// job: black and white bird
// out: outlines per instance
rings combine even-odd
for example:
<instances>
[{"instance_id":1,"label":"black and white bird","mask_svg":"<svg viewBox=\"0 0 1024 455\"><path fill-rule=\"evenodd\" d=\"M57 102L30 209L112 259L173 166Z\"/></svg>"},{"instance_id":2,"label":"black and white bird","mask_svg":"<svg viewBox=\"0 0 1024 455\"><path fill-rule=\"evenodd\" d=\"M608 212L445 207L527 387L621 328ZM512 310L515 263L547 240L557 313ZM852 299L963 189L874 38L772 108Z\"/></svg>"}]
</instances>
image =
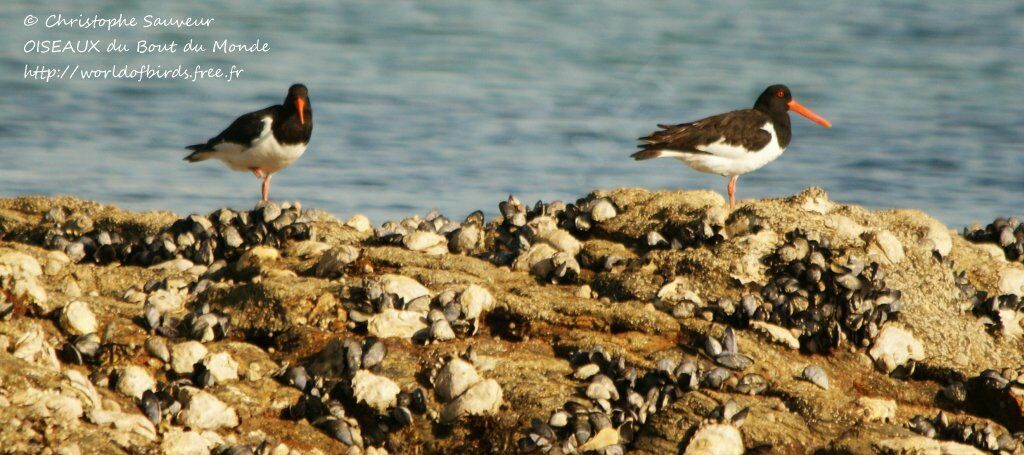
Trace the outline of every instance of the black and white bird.
<instances>
[{"instance_id":1,"label":"black and white bird","mask_svg":"<svg viewBox=\"0 0 1024 455\"><path fill-rule=\"evenodd\" d=\"M789 88L784 85L771 85L759 96L752 109L737 110L688 123L673 125L658 125L661 129L639 139L643 144L639 145L640 150L631 156L637 160L667 157L678 159L697 171L718 174L729 177L728 190L730 210L735 206L735 187L739 176L758 169L775 160L782 154L790 143L792 134L788 111L792 110L827 128L832 127L829 122L793 99Z\"/></svg>"},{"instance_id":2,"label":"black and white bird","mask_svg":"<svg viewBox=\"0 0 1024 455\"><path fill-rule=\"evenodd\" d=\"M311 137L313 126L312 110L306 85L296 84L290 87L283 104L270 106L241 116L219 134L206 142L185 147L193 152L184 159L192 163L213 158L220 160L233 170L251 172L262 181L262 201L268 201L271 176L290 165L304 153Z\"/></svg>"}]
</instances>

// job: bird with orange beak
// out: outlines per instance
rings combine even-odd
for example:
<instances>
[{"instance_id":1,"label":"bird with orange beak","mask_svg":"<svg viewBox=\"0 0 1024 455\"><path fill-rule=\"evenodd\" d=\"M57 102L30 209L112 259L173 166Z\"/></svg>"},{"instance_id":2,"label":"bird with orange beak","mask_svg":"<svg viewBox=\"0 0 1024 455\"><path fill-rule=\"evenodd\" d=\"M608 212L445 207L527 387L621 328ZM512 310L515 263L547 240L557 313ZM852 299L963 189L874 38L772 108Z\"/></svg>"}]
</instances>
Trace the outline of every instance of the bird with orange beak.
<instances>
[{"instance_id":1,"label":"bird with orange beak","mask_svg":"<svg viewBox=\"0 0 1024 455\"><path fill-rule=\"evenodd\" d=\"M296 84L290 87L283 104L270 106L264 109L248 113L239 117L221 133L204 143L187 146L193 152L184 159L191 163L215 158L220 160L233 170L251 172L262 181L262 201L268 201L271 176L290 165L304 153L311 137L313 126L312 110L306 85Z\"/></svg>"},{"instance_id":2,"label":"bird with orange beak","mask_svg":"<svg viewBox=\"0 0 1024 455\"><path fill-rule=\"evenodd\" d=\"M729 178L728 193L730 211L735 205L735 188L739 176L760 168L780 157L791 141L792 135L789 111L793 111L827 128L832 124L795 100L786 85L772 85L764 90L751 109L738 110L687 123L672 125L658 125L661 129L641 138L640 150L631 156L637 160L668 157L677 159L699 172L719 174Z\"/></svg>"}]
</instances>

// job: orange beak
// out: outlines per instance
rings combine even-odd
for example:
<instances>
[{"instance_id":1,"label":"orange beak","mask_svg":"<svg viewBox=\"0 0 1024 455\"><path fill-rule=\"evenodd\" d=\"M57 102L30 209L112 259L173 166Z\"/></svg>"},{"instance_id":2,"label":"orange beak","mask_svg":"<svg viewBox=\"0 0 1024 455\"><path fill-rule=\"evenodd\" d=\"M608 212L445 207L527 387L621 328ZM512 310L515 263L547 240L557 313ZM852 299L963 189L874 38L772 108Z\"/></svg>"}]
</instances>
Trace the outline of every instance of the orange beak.
<instances>
[{"instance_id":1,"label":"orange beak","mask_svg":"<svg viewBox=\"0 0 1024 455\"><path fill-rule=\"evenodd\" d=\"M300 98L296 99L295 103L300 119L300 124L305 124L304 113L305 101Z\"/></svg>"},{"instance_id":2,"label":"orange beak","mask_svg":"<svg viewBox=\"0 0 1024 455\"><path fill-rule=\"evenodd\" d=\"M827 128L831 128L831 123L812 111L801 104L794 100L788 102L788 107L792 110L814 122L819 124Z\"/></svg>"}]
</instances>

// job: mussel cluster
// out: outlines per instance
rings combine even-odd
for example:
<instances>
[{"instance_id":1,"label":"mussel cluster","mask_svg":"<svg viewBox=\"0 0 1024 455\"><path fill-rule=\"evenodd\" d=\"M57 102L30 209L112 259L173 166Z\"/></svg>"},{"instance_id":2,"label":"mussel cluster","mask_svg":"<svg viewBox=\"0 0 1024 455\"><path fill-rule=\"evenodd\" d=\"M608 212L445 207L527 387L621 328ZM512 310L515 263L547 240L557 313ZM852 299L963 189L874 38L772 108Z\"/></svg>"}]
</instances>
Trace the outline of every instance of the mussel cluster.
<instances>
[{"instance_id":1,"label":"mussel cluster","mask_svg":"<svg viewBox=\"0 0 1024 455\"><path fill-rule=\"evenodd\" d=\"M1022 334L1021 320L1023 316L1022 309L1024 302L1020 297L1014 294L1006 294L995 296L989 296L987 292L977 289L972 285L964 272L960 272L955 275L955 281L961 292L962 297L969 302L971 311L985 325L989 332L994 334L998 333L1008 337L1013 337Z\"/></svg>"},{"instance_id":2,"label":"mussel cluster","mask_svg":"<svg viewBox=\"0 0 1024 455\"><path fill-rule=\"evenodd\" d=\"M643 241L646 247L650 249L683 249L714 245L718 244L731 236L756 234L765 228L768 224L762 219L754 215L747 215L741 216L727 225L727 212L711 208L691 220L683 223L666 223L660 229L649 231Z\"/></svg>"},{"instance_id":3,"label":"mussel cluster","mask_svg":"<svg viewBox=\"0 0 1024 455\"><path fill-rule=\"evenodd\" d=\"M93 364L99 363L98 355L102 346L100 337L96 332L72 337L62 347L59 352L60 359L68 363L81 365L86 363Z\"/></svg>"},{"instance_id":4,"label":"mussel cluster","mask_svg":"<svg viewBox=\"0 0 1024 455\"><path fill-rule=\"evenodd\" d=\"M927 437L958 442L971 445L979 449L995 453L1014 453L1020 446L1023 435L1010 433L1003 428L994 424L978 421L972 423L965 419L958 421L952 420L942 411L932 418L920 415L915 416L909 423L910 430Z\"/></svg>"},{"instance_id":5,"label":"mussel cluster","mask_svg":"<svg viewBox=\"0 0 1024 455\"><path fill-rule=\"evenodd\" d=\"M367 406L357 406L352 380L361 371L376 371L387 354L386 346L377 338L369 337L364 340L332 340L323 351L314 357L309 364L285 367L275 375L278 380L303 392L298 401L283 411L283 417L292 420L306 420L329 436L347 445L361 447L368 443L377 444L385 441L389 433L412 423L413 415L427 413L426 392L418 387L409 392L403 391L398 394L395 404L382 413ZM349 416L345 410L356 410L359 416Z\"/></svg>"},{"instance_id":6,"label":"mussel cluster","mask_svg":"<svg viewBox=\"0 0 1024 455\"><path fill-rule=\"evenodd\" d=\"M190 379L184 378L167 383L160 382L155 392L151 390L144 391L141 397L137 400L137 404L144 414L155 426L159 427L161 421L165 419L172 420L182 409L185 398L183 388L193 385Z\"/></svg>"},{"instance_id":7,"label":"mussel cluster","mask_svg":"<svg viewBox=\"0 0 1024 455\"><path fill-rule=\"evenodd\" d=\"M206 302L196 305L181 318L168 316L160 313L151 303L147 302L143 308L143 318L146 328L168 338L177 338L182 337L205 343L223 339L228 336L228 332L230 325L230 317L222 312L211 309L210 304Z\"/></svg>"},{"instance_id":8,"label":"mussel cluster","mask_svg":"<svg viewBox=\"0 0 1024 455\"><path fill-rule=\"evenodd\" d=\"M449 219L434 209L422 217L418 215L412 216L399 221L385 221L380 228L375 229L375 236L379 241L389 244L399 244L408 235L417 231L434 233L442 235L446 235L460 228L460 224ZM482 219L482 212L475 212ZM467 218L468 222L474 215Z\"/></svg>"},{"instance_id":9,"label":"mussel cluster","mask_svg":"<svg viewBox=\"0 0 1024 455\"><path fill-rule=\"evenodd\" d=\"M623 453L641 428L653 414L669 406L686 392L703 388L720 390L730 385L735 392L754 395L767 390L767 382L763 376L751 373L736 380L731 370L721 366L709 366L694 358L688 358L680 362L667 358L661 359L654 370L642 374L635 368L626 365L623 357L608 355L601 346L577 352L569 360L575 369L574 378L589 381L585 388L586 401L574 399L565 403L562 408L554 411L547 420L534 419L526 435L519 440L520 449L527 452L558 453L576 453L600 432L609 428L618 432L618 443L605 447L600 453ZM730 412L730 418L738 414Z\"/></svg>"},{"instance_id":10,"label":"mussel cluster","mask_svg":"<svg viewBox=\"0 0 1024 455\"><path fill-rule=\"evenodd\" d=\"M350 320L356 324L364 324L374 315L389 310L411 311L426 314L430 310L431 300L430 295L424 295L408 301L398 294L386 291L379 283L371 281L365 287L356 289L353 296L355 303L354 307L347 312Z\"/></svg>"},{"instance_id":11,"label":"mussel cluster","mask_svg":"<svg viewBox=\"0 0 1024 455\"><path fill-rule=\"evenodd\" d=\"M516 257L530 249L539 233L556 229L561 229L572 235L586 235L598 223L614 218L617 214L617 209L611 199L600 197L590 197L577 200L575 204L568 204L558 200L548 203L539 200L531 210L514 196L510 196L507 200L499 203L501 218L487 225L489 230L493 230L495 241L493 250L489 252L491 261L500 265L511 264ZM551 225L538 226L542 217L549 218Z\"/></svg>"},{"instance_id":12,"label":"mussel cluster","mask_svg":"<svg viewBox=\"0 0 1024 455\"><path fill-rule=\"evenodd\" d=\"M431 302L427 320L430 325L429 334L430 339L436 341L446 341L458 338L472 337L479 331L481 315L493 306L493 298L490 293L477 286L473 286L461 292L447 290L438 294Z\"/></svg>"},{"instance_id":13,"label":"mussel cluster","mask_svg":"<svg viewBox=\"0 0 1024 455\"><path fill-rule=\"evenodd\" d=\"M970 241L980 243L993 243L1000 246L1003 250L1007 259L1011 261L1024 261L1024 227L1016 217L998 218L983 228L976 224L963 230L963 237Z\"/></svg>"},{"instance_id":14,"label":"mussel cluster","mask_svg":"<svg viewBox=\"0 0 1024 455\"><path fill-rule=\"evenodd\" d=\"M45 234L44 246L50 249L62 250L75 262L87 261L103 264L115 262L146 266L177 258L184 258L198 264L211 264L218 259L234 260L249 247L257 245L268 245L279 247L287 240L306 240L313 236L311 221L299 203L262 202L251 211L235 211L223 208L204 216L195 214L179 219L159 234L143 237L124 232L120 233L95 227L85 214L70 217L60 208L52 209L43 219L52 226Z\"/></svg>"},{"instance_id":15,"label":"mussel cluster","mask_svg":"<svg viewBox=\"0 0 1024 455\"><path fill-rule=\"evenodd\" d=\"M752 366L753 361L749 356L739 353L735 332L731 327L727 327L724 332L722 337L718 338L708 335L705 341L705 352L716 364L733 370L742 371Z\"/></svg>"},{"instance_id":16,"label":"mussel cluster","mask_svg":"<svg viewBox=\"0 0 1024 455\"><path fill-rule=\"evenodd\" d=\"M0 320L5 318L12 313L15 307L15 301L12 295L5 289L0 286Z\"/></svg>"},{"instance_id":17,"label":"mussel cluster","mask_svg":"<svg viewBox=\"0 0 1024 455\"><path fill-rule=\"evenodd\" d=\"M901 304L901 291L887 287L884 270L876 262L867 263L851 255L845 264L840 263L828 240L817 240L797 230L786 235L787 242L768 258L770 280L761 288L760 295L746 295L738 305L728 300L720 301L715 312L716 318L744 327L752 321L764 321L789 328L799 328L801 346L813 353L828 353L848 340L856 346L865 347L877 336L883 324L898 317Z\"/></svg>"},{"instance_id":18,"label":"mussel cluster","mask_svg":"<svg viewBox=\"0 0 1024 455\"><path fill-rule=\"evenodd\" d=\"M725 240L725 217L716 217L711 213L706 213L686 223L677 225L667 224L660 229L648 232L645 241L648 248L656 249L661 248L683 249L707 245L715 245Z\"/></svg>"}]
</instances>

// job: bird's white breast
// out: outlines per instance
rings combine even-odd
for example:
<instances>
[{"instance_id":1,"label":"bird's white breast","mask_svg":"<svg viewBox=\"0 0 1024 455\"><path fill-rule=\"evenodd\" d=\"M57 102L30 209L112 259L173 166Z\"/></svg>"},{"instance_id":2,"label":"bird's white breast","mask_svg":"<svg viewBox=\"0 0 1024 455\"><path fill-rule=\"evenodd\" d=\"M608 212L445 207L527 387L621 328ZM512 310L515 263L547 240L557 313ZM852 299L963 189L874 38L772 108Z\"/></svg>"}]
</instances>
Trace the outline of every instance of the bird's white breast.
<instances>
[{"instance_id":1,"label":"bird's white breast","mask_svg":"<svg viewBox=\"0 0 1024 455\"><path fill-rule=\"evenodd\" d=\"M724 137L710 144L694 148L707 153L698 153L668 150L663 150L659 156L676 158L696 170L701 172L719 174L725 176L741 175L760 168L775 160L784 152L785 148L780 147L774 127L771 122L767 122L761 129L771 134L771 139L760 151L749 151L741 146L728 144Z\"/></svg>"},{"instance_id":2,"label":"bird's white breast","mask_svg":"<svg viewBox=\"0 0 1024 455\"><path fill-rule=\"evenodd\" d=\"M278 172L291 164L302 155L307 148L307 144L297 144L287 145L279 143L272 133L272 118L268 116L263 118L263 128L259 136L247 147L237 144L225 142L214 147L217 153L213 156L222 161L234 170L245 171L259 168L269 175Z\"/></svg>"}]
</instances>

